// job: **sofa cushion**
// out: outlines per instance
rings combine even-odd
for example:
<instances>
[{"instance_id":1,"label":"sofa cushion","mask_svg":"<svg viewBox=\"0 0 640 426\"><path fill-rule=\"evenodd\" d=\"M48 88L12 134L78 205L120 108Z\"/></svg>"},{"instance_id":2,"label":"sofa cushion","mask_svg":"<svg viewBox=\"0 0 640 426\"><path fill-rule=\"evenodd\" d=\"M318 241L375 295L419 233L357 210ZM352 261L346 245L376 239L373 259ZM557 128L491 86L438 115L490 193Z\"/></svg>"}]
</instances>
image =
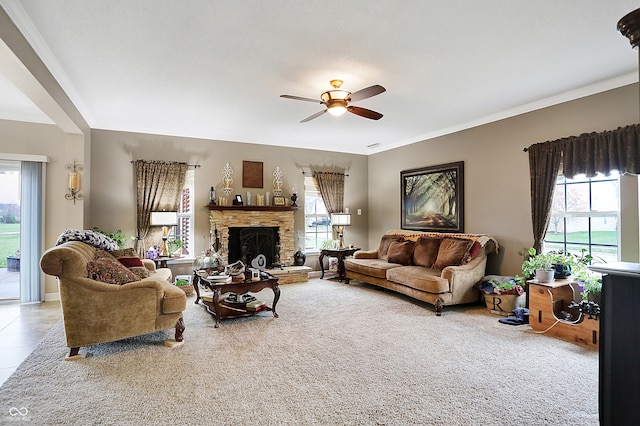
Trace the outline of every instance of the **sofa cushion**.
<instances>
[{"instance_id":1,"label":"sofa cushion","mask_svg":"<svg viewBox=\"0 0 640 426\"><path fill-rule=\"evenodd\" d=\"M450 285L448 279L441 278L439 270L428 268L421 266L415 266L404 266L387 270L387 280L408 286L415 289L432 293L445 293L450 291Z\"/></svg>"},{"instance_id":2,"label":"sofa cushion","mask_svg":"<svg viewBox=\"0 0 640 426\"><path fill-rule=\"evenodd\" d=\"M380 244L378 250L378 258L382 260L387 261L388 259L387 255L390 246L392 242L398 241L402 241L402 238L395 235L384 235L381 239Z\"/></svg>"},{"instance_id":3,"label":"sofa cushion","mask_svg":"<svg viewBox=\"0 0 640 426\"><path fill-rule=\"evenodd\" d=\"M438 238L420 237L417 241L414 249L413 258L413 264L416 265L431 268L436 261L440 244L442 240Z\"/></svg>"},{"instance_id":4,"label":"sofa cushion","mask_svg":"<svg viewBox=\"0 0 640 426\"><path fill-rule=\"evenodd\" d=\"M88 277L94 280L100 281L105 283L121 285L130 282L137 281L138 277L132 272L116 260L105 257L97 257L87 263L87 267Z\"/></svg>"},{"instance_id":5,"label":"sofa cushion","mask_svg":"<svg viewBox=\"0 0 640 426\"><path fill-rule=\"evenodd\" d=\"M473 242L469 240L456 239L450 238L444 238L440 245L437 258L433 266L433 268L441 270L448 266L458 265L462 264L466 254Z\"/></svg>"},{"instance_id":6,"label":"sofa cushion","mask_svg":"<svg viewBox=\"0 0 640 426\"><path fill-rule=\"evenodd\" d=\"M391 263L397 263L403 265L410 265L412 260L414 248L414 243L411 241L393 241L390 245L387 254L387 261Z\"/></svg>"},{"instance_id":7,"label":"sofa cushion","mask_svg":"<svg viewBox=\"0 0 640 426\"><path fill-rule=\"evenodd\" d=\"M344 260L344 265L346 270L361 274L384 279L386 278L387 270L399 267L402 265L387 262L379 259L362 259L348 258Z\"/></svg>"},{"instance_id":8,"label":"sofa cushion","mask_svg":"<svg viewBox=\"0 0 640 426\"><path fill-rule=\"evenodd\" d=\"M106 250L114 250L118 249L118 245L114 240L99 232L91 230L65 230L58 238L56 242L56 246L69 241L81 241L94 247Z\"/></svg>"}]
</instances>

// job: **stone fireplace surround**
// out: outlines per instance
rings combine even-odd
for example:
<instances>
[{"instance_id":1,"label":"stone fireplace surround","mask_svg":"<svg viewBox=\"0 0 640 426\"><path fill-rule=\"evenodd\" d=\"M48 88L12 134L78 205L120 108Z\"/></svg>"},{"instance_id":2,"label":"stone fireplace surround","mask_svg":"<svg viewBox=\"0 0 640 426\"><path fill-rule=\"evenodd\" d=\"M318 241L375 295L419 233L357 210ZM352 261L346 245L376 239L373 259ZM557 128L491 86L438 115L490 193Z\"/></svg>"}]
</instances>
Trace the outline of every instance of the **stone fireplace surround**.
<instances>
[{"instance_id":1,"label":"stone fireplace surround","mask_svg":"<svg viewBox=\"0 0 640 426\"><path fill-rule=\"evenodd\" d=\"M280 262L293 264L293 256L295 251L294 222L294 213L297 208L291 207L268 207L246 206L209 206L210 212L210 227L212 238L216 238L214 232L217 228L218 235L222 248L221 253L226 262L228 259L228 248L229 228L234 227L279 227L280 249Z\"/></svg>"}]
</instances>

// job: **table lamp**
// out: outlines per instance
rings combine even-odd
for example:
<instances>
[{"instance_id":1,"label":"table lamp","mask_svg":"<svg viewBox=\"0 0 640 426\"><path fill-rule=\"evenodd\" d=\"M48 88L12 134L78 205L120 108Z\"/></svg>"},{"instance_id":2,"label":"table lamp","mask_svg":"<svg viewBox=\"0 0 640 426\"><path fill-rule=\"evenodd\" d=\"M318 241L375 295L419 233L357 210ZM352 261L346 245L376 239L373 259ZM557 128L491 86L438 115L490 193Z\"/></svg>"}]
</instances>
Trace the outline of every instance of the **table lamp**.
<instances>
[{"instance_id":1,"label":"table lamp","mask_svg":"<svg viewBox=\"0 0 640 426\"><path fill-rule=\"evenodd\" d=\"M331 222L332 226L336 226L337 228L339 239L339 248L342 249L344 248L344 226L350 226L350 221L351 215L348 213L331 213Z\"/></svg>"},{"instance_id":2,"label":"table lamp","mask_svg":"<svg viewBox=\"0 0 640 426\"><path fill-rule=\"evenodd\" d=\"M162 226L163 236L162 235L163 245L161 255L165 257L169 255L168 250L168 246L167 242L168 238L168 230L169 226L176 226L178 223L178 219L177 212L155 211L151 212L150 221L150 226Z\"/></svg>"}]
</instances>

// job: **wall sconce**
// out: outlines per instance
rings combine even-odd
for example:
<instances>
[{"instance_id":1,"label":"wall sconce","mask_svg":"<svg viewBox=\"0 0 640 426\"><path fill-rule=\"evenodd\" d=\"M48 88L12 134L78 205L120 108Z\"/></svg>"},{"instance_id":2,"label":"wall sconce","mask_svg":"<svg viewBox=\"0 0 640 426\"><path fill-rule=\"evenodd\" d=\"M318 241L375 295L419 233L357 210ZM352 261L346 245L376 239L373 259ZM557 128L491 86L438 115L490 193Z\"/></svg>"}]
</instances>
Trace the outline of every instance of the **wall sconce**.
<instances>
[{"instance_id":1,"label":"wall sconce","mask_svg":"<svg viewBox=\"0 0 640 426\"><path fill-rule=\"evenodd\" d=\"M169 212L165 211L152 211L150 218L150 226L162 226L163 236L162 235L163 244L161 256L165 257L169 256L167 240L168 240L168 226L176 226L178 223L178 213L174 211Z\"/></svg>"},{"instance_id":2,"label":"wall sconce","mask_svg":"<svg viewBox=\"0 0 640 426\"><path fill-rule=\"evenodd\" d=\"M80 187L80 176L79 172L84 170L83 165L79 164L74 160L73 164L66 164L65 169L69 170L68 179L68 193L65 194L65 199L69 200L73 200L74 204L76 203L76 200L83 200L83 195L79 193Z\"/></svg>"},{"instance_id":3,"label":"wall sconce","mask_svg":"<svg viewBox=\"0 0 640 426\"><path fill-rule=\"evenodd\" d=\"M338 231L339 241L339 248L342 249L344 248L344 226L350 226L350 221L351 215L348 213L331 213L331 222L332 226L336 226Z\"/></svg>"}]
</instances>

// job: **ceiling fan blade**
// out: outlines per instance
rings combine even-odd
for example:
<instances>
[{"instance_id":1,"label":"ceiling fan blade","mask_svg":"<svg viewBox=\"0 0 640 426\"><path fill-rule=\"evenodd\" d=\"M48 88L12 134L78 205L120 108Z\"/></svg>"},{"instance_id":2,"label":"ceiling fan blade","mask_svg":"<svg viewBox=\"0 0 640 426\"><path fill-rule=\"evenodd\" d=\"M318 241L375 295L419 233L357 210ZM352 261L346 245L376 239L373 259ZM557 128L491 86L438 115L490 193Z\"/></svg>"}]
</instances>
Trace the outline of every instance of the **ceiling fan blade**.
<instances>
[{"instance_id":1,"label":"ceiling fan blade","mask_svg":"<svg viewBox=\"0 0 640 426\"><path fill-rule=\"evenodd\" d=\"M379 85L375 85L368 87L355 92L349 97L350 101L358 101L372 97L381 93L385 92L386 90L385 88Z\"/></svg>"},{"instance_id":2,"label":"ceiling fan blade","mask_svg":"<svg viewBox=\"0 0 640 426\"><path fill-rule=\"evenodd\" d=\"M355 106L350 106L346 109L352 113L363 117L375 120L378 120L383 117L383 114L367 109Z\"/></svg>"},{"instance_id":3,"label":"ceiling fan blade","mask_svg":"<svg viewBox=\"0 0 640 426\"><path fill-rule=\"evenodd\" d=\"M292 95L280 95L281 99L282 98L297 100L312 102L321 104L323 103L321 100L303 97L296 96Z\"/></svg>"},{"instance_id":4,"label":"ceiling fan blade","mask_svg":"<svg viewBox=\"0 0 640 426\"><path fill-rule=\"evenodd\" d=\"M302 123L310 121L320 116L326 112L327 112L327 109L320 111L300 121L300 123Z\"/></svg>"}]
</instances>

